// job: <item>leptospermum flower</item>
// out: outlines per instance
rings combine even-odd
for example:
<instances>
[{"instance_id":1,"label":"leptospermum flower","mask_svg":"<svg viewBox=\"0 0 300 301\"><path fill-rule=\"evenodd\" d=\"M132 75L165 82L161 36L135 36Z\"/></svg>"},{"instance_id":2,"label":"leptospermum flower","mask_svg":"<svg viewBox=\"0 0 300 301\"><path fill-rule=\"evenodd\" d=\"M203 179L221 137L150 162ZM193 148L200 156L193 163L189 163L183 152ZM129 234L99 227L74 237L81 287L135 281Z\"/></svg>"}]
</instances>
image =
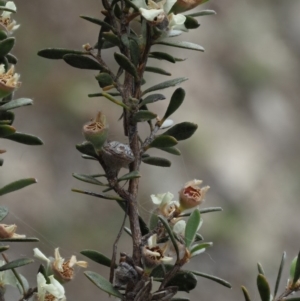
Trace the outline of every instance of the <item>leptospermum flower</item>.
<instances>
[{"instance_id":1,"label":"leptospermum flower","mask_svg":"<svg viewBox=\"0 0 300 301\"><path fill-rule=\"evenodd\" d=\"M47 262L47 267L49 268L50 267L53 272L53 273L58 280L62 282L67 282L73 279L74 277L74 266L77 266L85 268L87 267L87 262L85 261L77 261L76 256L73 255L69 260L64 260L66 259L62 258L59 252L59 248L56 248L54 252L54 258L50 257L51 258L47 258L38 248L34 248L34 256L42 260Z\"/></svg>"},{"instance_id":2,"label":"leptospermum flower","mask_svg":"<svg viewBox=\"0 0 300 301\"><path fill-rule=\"evenodd\" d=\"M9 33L11 33L20 27L20 25L16 23L16 21L11 18L11 16L12 12L8 11L3 11L0 17L0 25ZM12 1L8 1L7 3L6 1L5 7L14 11L17 9L15 3Z\"/></svg>"},{"instance_id":3,"label":"leptospermum flower","mask_svg":"<svg viewBox=\"0 0 300 301\"><path fill-rule=\"evenodd\" d=\"M175 30L179 31L178 34L182 31L188 31L184 24L187 18L181 14L176 15L170 12L172 8L176 2L176 0L163 0L159 2L155 2L151 0L148 1L148 6L145 0L132 0L133 4L138 7L141 14L151 25L156 26L160 29L169 32L171 35L170 31Z\"/></svg>"},{"instance_id":4,"label":"leptospermum flower","mask_svg":"<svg viewBox=\"0 0 300 301\"><path fill-rule=\"evenodd\" d=\"M201 183L203 182L200 180L196 180L196 179L186 183L183 188L179 191L179 197L180 207L181 211L193 208L200 205L204 200L205 195L208 190L211 187L207 186L200 188Z\"/></svg>"},{"instance_id":5,"label":"leptospermum flower","mask_svg":"<svg viewBox=\"0 0 300 301\"><path fill-rule=\"evenodd\" d=\"M0 239L11 238L24 238L27 236L25 235L21 235L16 233L17 227L15 224L10 225L4 224L0 224Z\"/></svg>"},{"instance_id":6,"label":"leptospermum flower","mask_svg":"<svg viewBox=\"0 0 300 301\"><path fill-rule=\"evenodd\" d=\"M20 75L16 73L14 73L14 66L11 66L11 67L6 73L5 70L4 64L0 64L0 99L9 95L15 90L20 87L21 83L22 82L19 82Z\"/></svg>"},{"instance_id":7,"label":"leptospermum flower","mask_svg":"<svg viewBox=\"0 0 300 301\"><path fill-rule=\"evenodd\" d=\"M49 276L50 284L47 284L45 277L40 273L38 273L37 276L37 293L34 294L34 300L37 301L64 301L66 300L64 287L55 279L53 275Z\"/></svg>"},{"instance_id":8,"label":"leptospermum flower","mask_svg":"<svg viewBox=\"0 0 300 301\"><path fill-rule=\"evenodd\" d=\"M158 205L158 213L162 215L167 218L177 211L179 204L177 201L173 200L174 195L172 193L168 192L167 193L159 194L155 195L153 194L150 196L154 205Z\"/></svg>"},{"instance_id":9,"label":"leptospermum flower","mask_svg":"<svg viewBox=\"0 0 300 301\"><path fill-rule=\"evenodd\" d=\"M163 263L169 262L173 260L173 258L164 255L165 251L163 248L162 250L158 244L157 246L157 234L153 234L148 240L148 244L142 248L142 260L144 269L146 273L150 274L153 269L157 266Z\"/></svg>"}]
</instances>

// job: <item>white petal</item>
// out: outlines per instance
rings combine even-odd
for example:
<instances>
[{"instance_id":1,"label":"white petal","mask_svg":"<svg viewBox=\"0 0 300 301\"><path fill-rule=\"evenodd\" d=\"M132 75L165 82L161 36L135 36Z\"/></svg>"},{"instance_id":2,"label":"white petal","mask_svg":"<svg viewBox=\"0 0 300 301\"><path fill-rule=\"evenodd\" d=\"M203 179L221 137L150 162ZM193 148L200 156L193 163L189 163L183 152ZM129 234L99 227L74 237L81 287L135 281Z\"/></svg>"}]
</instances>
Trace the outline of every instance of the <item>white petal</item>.
<instances>
[{"instance_id":1,"label":"white petal","mask_svg":"<svg viewBox=\"0 0 300 301\"><path fill-rule=\"evenodd\" d=\"M172 13L173 14L169 15L169 27L174 30L188 31L184 24L186 19L185 15L179 14L176 15Z\"/></svg>"},{"instance_id":2,"label":"white petal","mask_svg":"<svg viewBox=\"0 0 300 301\"><path fill-rule=\"evenodd\" d=\"M5 73L5 69L4 64L0 64L0 74L4 74Z\"/></svg>"},{"instance_id":3,"label":"white petal","mask_svg":"<svg viewBox=\"0 0 300 301\"><path fill-rule=\"evenodd\" d=\"M153 20L159 16L159 15L164 13L164 10L162 9L148 9L140 8L139 10L142 15L146 20L151 21L155 21Z\"/></svg>"},{"instance_id":4,"label":"white petal","mask_svg":"<svg viewBox=\"0 0 300 301\"><path fill-rule=\"evenodd\" d=\"M43 260L47 262L48 263L50 263L49 257L48 259L38 248L34 248L33 250L34 252L34 256L40 259L41 260Z\"/></svg>"},{"instance_id":5,"label":"white petal","mask_svg":"<svg viewBox=\"0 0 300 301\"><path fill-rule=\"evenodd\" d=\"M164 121L160 128L160 129L164 129L169 127L173 125L174 123L174 121L170 119L168 119Z\"/></svg>"},{"instance_id":6,"label":"white petal","mask_svg":"<svg viewBox=\"0 0 300 301\"><path fill-rule=\"evenodd\" d=\"M167 0L164 6L164 11L168 14L173 6L177 1L178 0Z\"/></svg>"},{"instance_id":7,"label":"white petal","mask_svg":"<svg viewBox=\"0 0 300 301\"><path fill-rule=\"evenodd\" d=\"M168 192L166 193L165 193L160 206L163 207L166 205L168 205L172 202L174 195L172 193Z\"/></svg>"},{"instance_id":8,"label":"white petal","mask_svg":"<svg viewBox=\"0 0 300 301\"><path fill-rule=\"evenodd\" d=\"M63 298L65 294L65 290L63 286L59 283L60 282L56 280L52 274L51 276L49 276L50 281L53 286L55 287L56 291L55 293L51 292L49 292L57 298Z\"/></svg>"},{"instance_id":9,"label":"white petal","mask_svg":"<svg viewBox=\"0 0 300 301\"><path fill-rule=\"evenodd\" d=\"M160 260L163 262L169 262L173 260L173 258L171 257L165 256Z\"/></svg>"},{"instance_id":10,"label":"white petal","mask_svg":"<svg viewBox=\"0 0 300 301\"><path fill-rule=\"evenodd\" d=\"M151 236L148 240L148 246L150 249L156 246L157 244L157 234L155 234Z\"/></svg>"},{"instance_id":11,"label":"white petal","mask_svg":"<svg viewBox=\"0 0 300 301\"><path fill-rule=\"evenodd\" d=\"M155 205L160 205L162 201L165 194L159 194L155 195L153 194L150 196L152 201Z\"/></svg>"},{"instance_id":12,"label":"white petal","mask_svg":"<svg viewBox=\"0 0 300 301\"><path fill-rule=\"evenodd\" d=\"M174 225L173 230L176 234L179 234L184 235L185 231L186 223L184 220L181 220L179 221Z\"/></svg>"},{"instance_id":13,"label":"white petal","mask_svg":"<svg viewBox=\"0 0 300 301\"><path fill-rule=\"evenodd\" d=\"M191 256L192 257L193 257L205 252L206 248L202 248L204 249L201 249L192 253Z\"/></svg>"}]
</instances>

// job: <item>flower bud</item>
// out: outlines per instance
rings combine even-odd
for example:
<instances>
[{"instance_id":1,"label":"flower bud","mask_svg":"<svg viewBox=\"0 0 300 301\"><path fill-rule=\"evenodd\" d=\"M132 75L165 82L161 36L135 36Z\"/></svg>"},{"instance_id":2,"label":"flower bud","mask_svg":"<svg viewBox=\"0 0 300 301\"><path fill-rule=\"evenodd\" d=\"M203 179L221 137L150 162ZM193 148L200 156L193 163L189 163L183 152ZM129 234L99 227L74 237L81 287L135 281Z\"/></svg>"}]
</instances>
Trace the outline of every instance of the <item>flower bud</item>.
<instances>
[{"instance_id":1,"label":"flower bud","mask_svg":"<svg viewBox=\"0 0 300 301\"><path fill-rule=\"evenodd\" d=\"M196 179L186 183L184 187L179 191L179 197L180 207L181 211L193 208L201 204L203 201L206 193L210 187L206 186L201 188L200 187L199 185L203 182L200 180L196 180Z\"/></svg>"},{"instance_id":2,"label":"flower bud","mask_svg":"<svg viewBox=\"0 0 300 301\"><path fill-rule=\"evenodd\" d=\"M180 13L185 12L194 8L201 4L202 4L208 1L209 0L177 0L177 1L172 8L171 11L172 12L176 14Z\"/></svg>"},{"instance_id":3,"label":"flower bud","mask_svg":"<svg viewBox=\"0 0 300 301\"><path fill-rule=\"evenodd\" d=\"M104 145L107 139L108 133L108 126L106 123L106 116L100 112L99 111L95 119L91 120L90 122L83 126L83 134L86 140L92 144L94 146L96 153L99 153Z\"/></svg>"},{"instance_id":4,"label":"flower bud","mask_svg":"<svg viewBox=\"0 0 300 301\"><path fill-rule=\"evenodd\" d=\"M0 98L3 98L9 95L13 92L18 88L19 88L21 84L22 83L18 81L20 76L16 73L14 73L14 66L13 66L6 72L5 73L5 68L3 64L0 64Z\"/></svg>"}]
</instances>

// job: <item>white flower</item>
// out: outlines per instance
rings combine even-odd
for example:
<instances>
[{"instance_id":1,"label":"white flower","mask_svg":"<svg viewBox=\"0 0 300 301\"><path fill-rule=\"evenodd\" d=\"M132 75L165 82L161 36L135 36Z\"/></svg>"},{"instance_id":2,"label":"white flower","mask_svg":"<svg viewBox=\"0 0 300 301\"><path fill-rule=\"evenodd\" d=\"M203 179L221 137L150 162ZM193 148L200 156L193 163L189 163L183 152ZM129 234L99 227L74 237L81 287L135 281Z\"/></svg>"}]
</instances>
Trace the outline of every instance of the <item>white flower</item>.
<instances>
[{"instance_id":1,"label":"white flower","mask_svg":"<svg viewBox=\"0 0 300 301\"><path fill-rule=\"evenodd\" d=\"M16 233L17 227L15 224L8 225L6 224L0 224L0 237L1 239L10 238L24 238L27 236L22 234L21 235ZM1 89L1 84L0 87ZM1 68L1 64L0 66ZM0 93L1 95L1 91Z\"/></svg>"},{"instance_id":2,"label":"white flower","mask_svg":"<svg viewBox=\"0 0 300 301\"><path fill-rule=\"evenodd\" d=\"M34 253L34 257L38 258L39 259L47 262L47 264L50 264L51 263L50 259L43 254L38 248L35 248L33 249Z\"/></svg>"},{"instance_id":3,"label":"white flower","mask_svg":"<svg viewBox=\"0 0 300 301\"><path fill-rule=\"evenodd\" d=\"M11 33L20 27L21 26L17 24L16 21L11 18L11 16L12 12L8 11L3 11L3 12L0 17L0 25L9 33ZM6 1L5 7L14 11L16 11L16 6L14 2L12 1L8 1L7 3Z\"/></svg>"},{"instance_id":4,"label":"white flower","mask_svg":"<svg viewBox=\"0 0 300 301\"><path fill-rule=\"evenodd\" d=\"M64 287L55 279L53 275L49 276L50 284L46 284L46 280L44 277L41 273L37 273L37 288L38 292L35 295L35 299L38 301L44 301L48 300L59 301L64 301L66 300Z\"/></svg>"},{"instance_id":5,"label":"white flower","mask_svg":"<svg viewBox=\"0 0 300 301\"><path fill-rule=\"evenodd\" d=\"M159 206L159 213L166 217L168 217L175 212L178 207L179 207L179 203L177 201L173 201L173 199L174 195L172 193L168 192L166 193L160 194L154 195L154 194L150 196L154 204Z\"/></svg>"}]
</instances>

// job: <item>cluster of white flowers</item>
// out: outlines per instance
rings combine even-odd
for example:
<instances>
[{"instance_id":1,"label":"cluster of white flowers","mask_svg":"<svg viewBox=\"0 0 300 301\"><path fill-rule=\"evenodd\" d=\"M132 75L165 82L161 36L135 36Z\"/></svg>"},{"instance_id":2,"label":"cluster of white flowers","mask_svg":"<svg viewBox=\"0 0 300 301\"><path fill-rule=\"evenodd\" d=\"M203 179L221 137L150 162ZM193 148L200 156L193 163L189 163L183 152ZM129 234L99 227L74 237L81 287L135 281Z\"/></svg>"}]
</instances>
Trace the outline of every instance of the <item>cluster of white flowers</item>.
<instances>
[{"instance_id":1,"label":"cluster of white flowers","mask_svg":"<svg viewBox=\"0 0 300 301\"><path fill-rule=\"evenodd\" d=\"M0 24L2 28L3 28L10 34L14 31L20 27L20 25L16 23L16 21L11 18L12 11L14 11L15 13L16 11L16 6L14 2L12 1L8 1L7 3L6 1L5 8L11 10L11 11L3 11L0 17Z\"/></svg>"}]
</instances>

